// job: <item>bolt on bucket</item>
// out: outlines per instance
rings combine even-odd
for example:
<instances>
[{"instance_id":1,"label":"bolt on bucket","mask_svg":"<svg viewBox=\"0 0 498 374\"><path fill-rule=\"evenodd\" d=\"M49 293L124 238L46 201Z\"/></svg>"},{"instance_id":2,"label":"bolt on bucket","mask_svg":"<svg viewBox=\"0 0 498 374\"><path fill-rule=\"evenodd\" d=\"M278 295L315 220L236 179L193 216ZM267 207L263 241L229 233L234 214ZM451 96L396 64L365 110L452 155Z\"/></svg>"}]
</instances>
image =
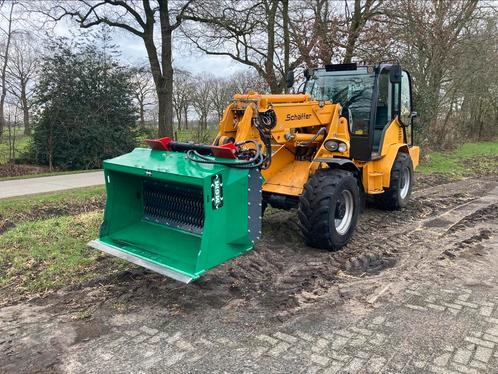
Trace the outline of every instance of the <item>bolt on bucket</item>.
<instances>
[{"instance_id":1,"label":"bolt on bucket","mask_svg":"<svg viewBox=\"0 0 498 374\"><path fill-rule=\"evenodd\" d=\"M211 268L252 249L255 241L261 236L261 193L262 177L257 169L240 169L222 165L194 163L185 157L186 153L137 148L132 152L104 162L104 171L107 195L106 206L99 239L89 242L89 246L186 283L197 278Z\"/></svg>"}]
</instances>

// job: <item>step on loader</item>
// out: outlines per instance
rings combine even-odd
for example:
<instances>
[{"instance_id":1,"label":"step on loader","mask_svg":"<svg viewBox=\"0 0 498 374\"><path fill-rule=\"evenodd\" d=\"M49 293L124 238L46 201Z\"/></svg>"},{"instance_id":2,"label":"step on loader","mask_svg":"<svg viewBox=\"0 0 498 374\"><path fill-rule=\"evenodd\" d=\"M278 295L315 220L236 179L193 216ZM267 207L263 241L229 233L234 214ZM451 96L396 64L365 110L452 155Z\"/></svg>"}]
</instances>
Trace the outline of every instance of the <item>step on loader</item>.
<instances>
[{"instance_id":1,"label":"step on loader","mask_svg":"<svg viewBox=\"0 0 498 374\"><path fill-rule=\"evenodd\" d=\"M169 138L147 140L150 149L138 148L129 153L104 162L107 201L99 238L89 243L92 247L186 283L199 277L211 268L251 250L261 237L262 216L267 205L281 209L296 208L305 241L309 246L336 251L348 243L357 224L358 216L367 197L376 201L379 207L391 210L403 208L408 202L413 184L413 171L419 161L419 148L413 144L413 123L417 113L413 111L410 74L397 64L382 64L371 66L359 66L355 64L339 64L306 70L303 92L295 94L260 94L253 92L235 95L220 121L218 134L212 145L176 142ZM290 75L288 80L291 87L294 77Z\"/></svg>"}]
</instances>

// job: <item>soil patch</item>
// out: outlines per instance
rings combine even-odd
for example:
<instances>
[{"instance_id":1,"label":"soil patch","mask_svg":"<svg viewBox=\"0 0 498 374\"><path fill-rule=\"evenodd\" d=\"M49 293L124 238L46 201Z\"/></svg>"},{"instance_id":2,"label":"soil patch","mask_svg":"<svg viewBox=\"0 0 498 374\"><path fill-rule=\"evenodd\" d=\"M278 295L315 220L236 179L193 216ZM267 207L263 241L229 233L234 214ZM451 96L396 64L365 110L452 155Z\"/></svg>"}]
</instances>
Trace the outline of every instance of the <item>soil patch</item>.
<instances>
[{"instance_id":1,"label":"soil patch","mask_svg":"<svg viewBox=\"0 0 498 374\"><path fill-rule=\"evenodd\" d=\"M413 186L413 190L416 191L421 189L435 186L443 184L448 183L455 179L455 178L449 175L441 173L435 173L427 174L415 172L415 182Z\"/></svg>"},{"instance_id":2,"label":"soil patch","mask_svg":"<svg viewBox=\"0 0 498 374\"><path fill-rule=\"evenodd\" d=\"M0 234L12 228L17 224L21 222L32 221L67 215L76 215L93 211L103 209L105 204L105 196L103 194L90 197L82 201L77 201L73 202L69 201L60 202L56 201L42 205L34 206L30 211L20 212L9 212L8 217L4 215L0 214Z\"/></svg>"},{"instance_id":3,"label":"soil patch","mask_svg":"<svg viewBox=\"0 0 498 374\"><path fill-rule=\"evenodd\" d=\"M467 160L461 161L468 166L468 171L467 175L474 177L479 177L492 176L496 175L496 173L498 166L498 156L477 156Z\"/></svg>"},{"instance_id":4,"label":"soil patch","mask_svg":"<svg viewBox=\"0 0 498 374\"><path fill-rule=\"evenodd\" d=\"M329 252L307 247L301 237L297 225L296 212L271 209L264 216L263 237L254 250L211 270L200 279L187 286L144 269L129 265L129 270L103 276L63 292L56 296L59 304L53 304L52 297L42 302L52 304L57 309L62 301L65 305L65 309L77 314L97 304L104 306L101 310L129 312L138 311L145 307L156 307L169 316L202 313L211 308L218 310L244 310L255 315L262 313L268 316L268 321L288 319L303 308L318 305L317 300L326 300L331 304L341 303L363 292L379 287L380 283L376 279L386 271L397 267L401 258L415 248L433 248L435 244L427 241L423 230L417 230L420 222L428 217L438 218L441 214L484 195L493 182L469 181L452 182L447 188L436 187L429 188L422 194L414 196L406 209L392 212L369 208L360 216L360 221L350 243L339 252ZM345 291L352 278L366 282L364 286Z\"/></svg>"},{"instance_id":5,"label":"soil patch","mask_svg":"<svg viewBox=\"0 0 498 374\"><path fill-rule=\"evenodd\" d=\"M268 209L263 219L263 237L254 250L211 270L200 279L188 286L128 263L127 270L108 273L76 286L61 291L36 302L53 307L56 313L63 304L66 312L76 318L84 311L94 317L92 310L96 304L100 313L133 312L147 308L157 308L167 316L203 313L212 308L219 310L244 310L255 315L263 314L279 320L292 316L295 311L317 304L317 300L326 299L331 303L340 303L351 295L362 291L338 292L342 284L349 284L353 278L359 280L374 279L368 283L369 290L380 286L376 279L386 272L403 265L402 255L417 248L433 248L435 243L428 243L423 230L418 229L421 221L431 217L438 218L445 212L482 197L497 182L470 179L432 187L422 186L423 190L413 195L408 207L400 211L386 211L368 207L360 217L358 225L350 243L337 253L306 247L298 229L296 212ZM103 199L89 206L88 210L103 206ZM102 261L98 266L106 266L107 261ZM80 208L73 207L73 212L78 212ZM72 210L67 206L65 213Z\"/></svg>"},{"instance_id":6,"label":"soil patch","mask_svg":"<svg viewBox=\"0 0 498 374\"><path fill-rule=\"evenodd\" d=\"M48 167L44 166L24 164L4 164L0 166L0 178L9 177L15 177L29 175L37 174L46 173L50 171Z\"/></svg>"},{"instance_id":7,"label":"soil patch","mask_svg":"<svg viewBox=\"0 0 498 374\"><path fill-rule=\"evenodd\" d=\"M447 234L454 233L461 230L465 230L466 228L473 227L482 222L496 222L498 219L498 204L493 204L481 209L467 216L451 227L447 232Z\"/></svg>"}]
</instances>

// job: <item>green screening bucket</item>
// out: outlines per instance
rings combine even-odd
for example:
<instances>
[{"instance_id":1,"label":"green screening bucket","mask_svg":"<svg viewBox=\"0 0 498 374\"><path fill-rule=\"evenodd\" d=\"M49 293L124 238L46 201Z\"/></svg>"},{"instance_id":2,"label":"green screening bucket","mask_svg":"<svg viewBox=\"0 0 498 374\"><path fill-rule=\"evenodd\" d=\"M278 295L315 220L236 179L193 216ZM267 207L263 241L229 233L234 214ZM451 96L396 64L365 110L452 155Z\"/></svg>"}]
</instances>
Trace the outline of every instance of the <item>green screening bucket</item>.
<instances>
[{"instance_id":1,"label":"green screening bucket","mask_svg":"<svg viewBox=\"0 0 498 374\"><path fill-rule=\"evenodd\" d=\"M107 195L106 207L99 239L89 242L91 247L121 258L177 280L187 283L197 278L211 268L252 249L255 241L261 236L261 193L262 177L257 169L241 169L213 164L202 164L187 160L184 153L137 148L132 152L104 162L104 171Z\"/></svg>"}]
</instances>

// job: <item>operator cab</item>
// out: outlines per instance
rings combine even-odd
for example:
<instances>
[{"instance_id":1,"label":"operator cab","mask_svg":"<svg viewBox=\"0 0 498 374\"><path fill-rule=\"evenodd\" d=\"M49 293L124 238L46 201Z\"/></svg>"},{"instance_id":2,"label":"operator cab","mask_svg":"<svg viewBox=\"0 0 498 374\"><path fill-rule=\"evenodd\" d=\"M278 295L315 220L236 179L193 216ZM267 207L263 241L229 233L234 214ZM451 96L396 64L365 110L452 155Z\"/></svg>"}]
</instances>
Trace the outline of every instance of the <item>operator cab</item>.
<instances>
[{"instance_id":1,"label":"operator cab","mask_svg":"<svg viewBox=\"0 0 498 374\"><path fill-rule=\"evenodd\" d=\"M305 90L315 101L341 103L341 115L348 119L351 142L351 155L354 159L366 161L380 157L381 149L385 132L391 123L395 120L399 121L404 131L404 141L409 145L413 144L411 127L415 114L412 110L411 87L411 81L408 73L400 68L398 64L382 64L374 66L359 66L355 63L345 64L327 65L323 68L315 69L309 74Z\"/></svg>"}]
</instances>

